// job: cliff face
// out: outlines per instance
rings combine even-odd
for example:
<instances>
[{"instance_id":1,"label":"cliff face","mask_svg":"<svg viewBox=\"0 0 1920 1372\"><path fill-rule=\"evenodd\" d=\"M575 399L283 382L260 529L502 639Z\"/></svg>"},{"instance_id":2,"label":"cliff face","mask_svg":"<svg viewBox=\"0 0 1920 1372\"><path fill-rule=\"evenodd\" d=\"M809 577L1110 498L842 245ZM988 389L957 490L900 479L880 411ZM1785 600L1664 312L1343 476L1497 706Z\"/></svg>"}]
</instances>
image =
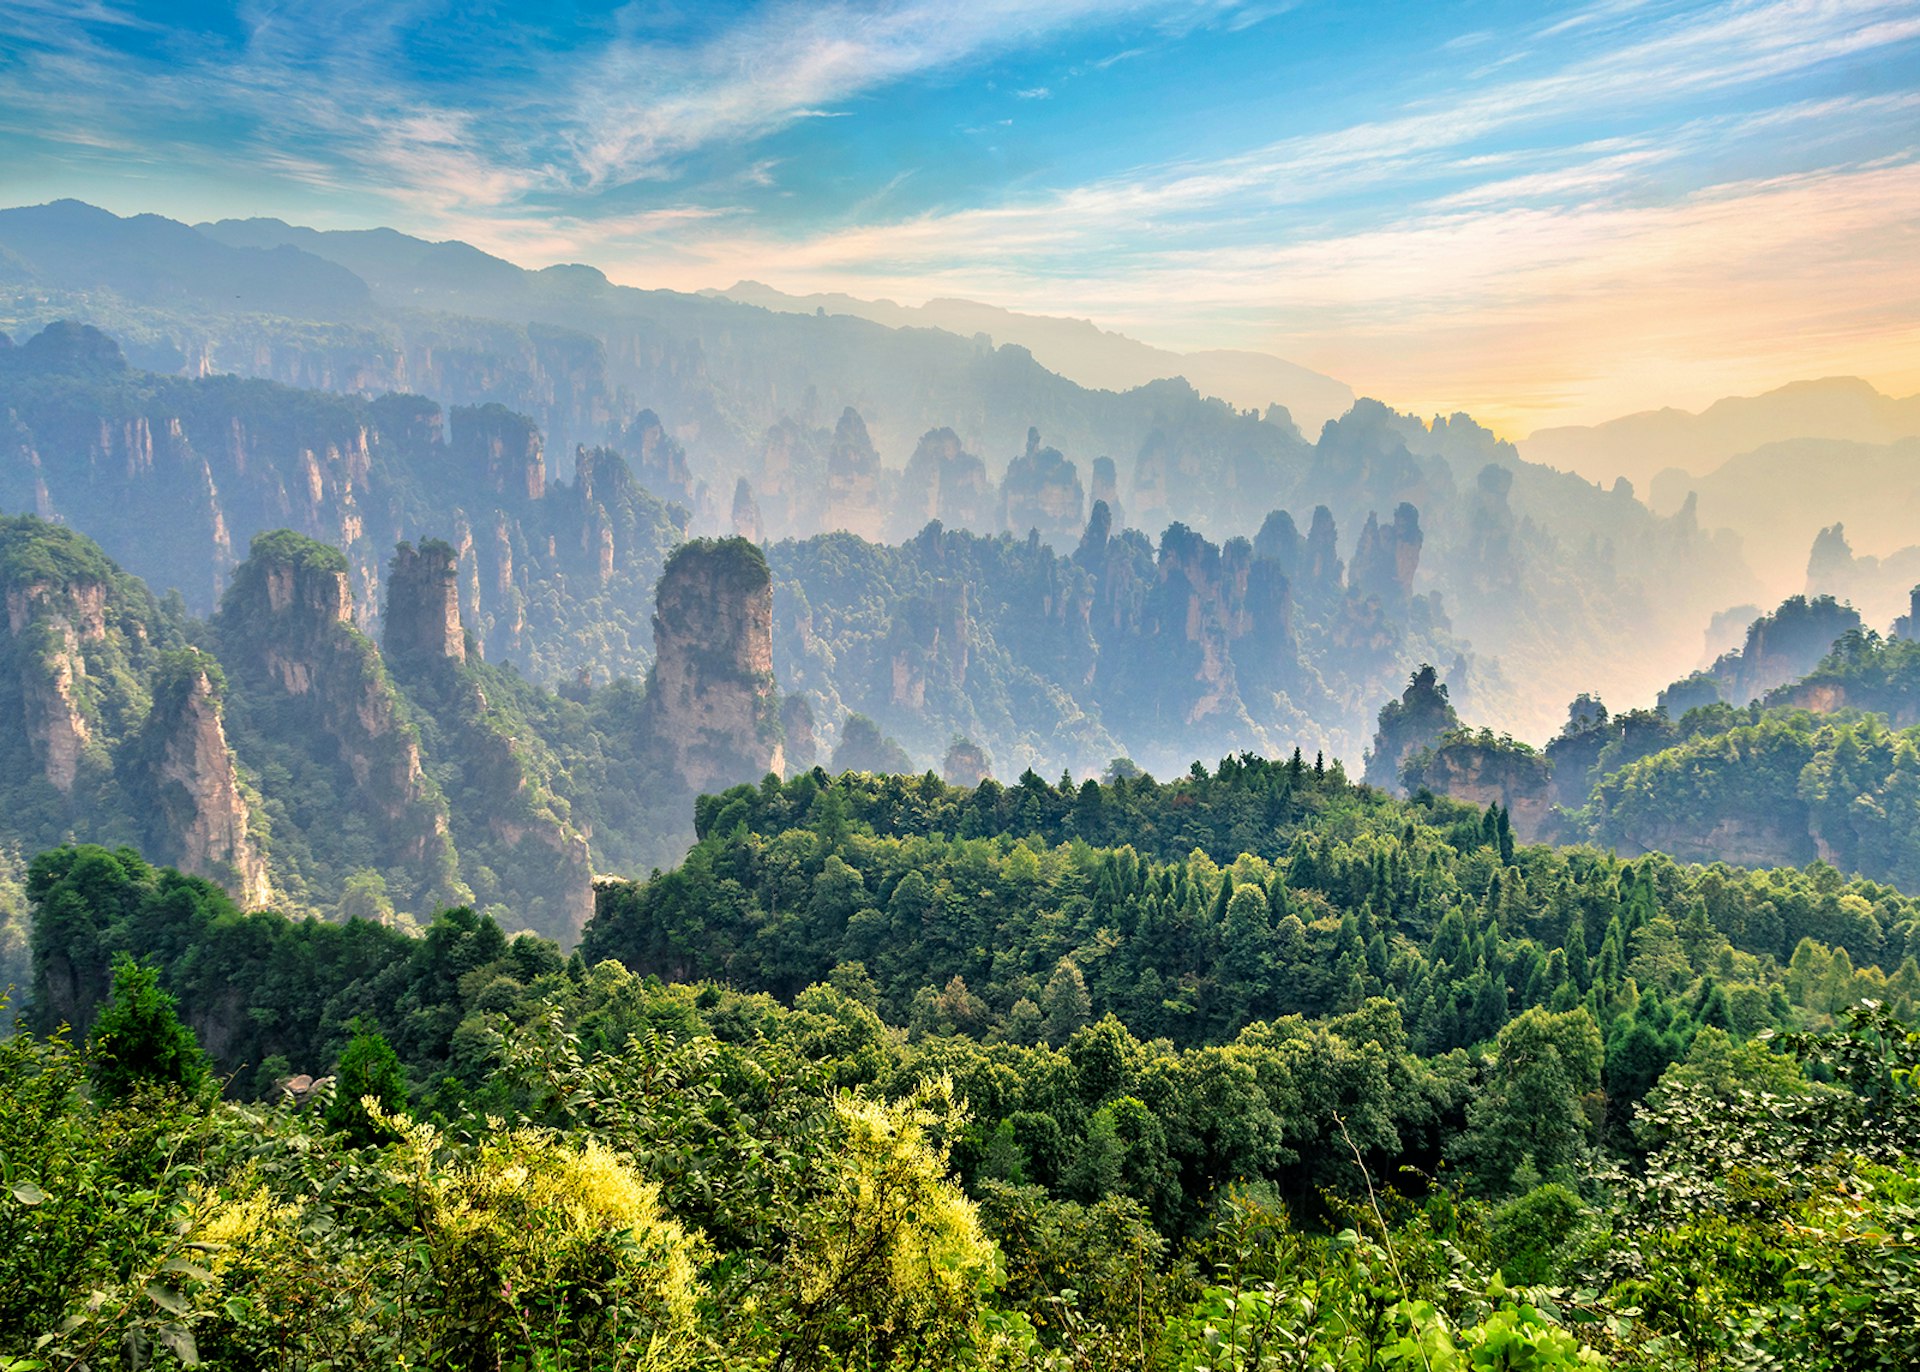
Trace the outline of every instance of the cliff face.
<instances>
[{"instance_id":1,"label":"cliff face","mask_svg":"<svg viewBox=\"0 0 1920 1372\"><path fill-rule=\"evenodd\" d=\"M593 859L587 836L571 822L569 805L554 793L563 768L528 721L489 700L490 687L504 697L518 682L492 675L481 665L467 663L459 615L458 554L451 544L431 539L417 548L401 543L391 561L383 617L386 659L417 713L432 722L433 755L425 760L430 772L442 780L451 798L447 817L464 875L481 903L504 903L520 924L567 944L577 939L592 906Z\"/></svg>"},{"instance_id":2,"label":"cliff face","mask_svg":"<svg viewBox=\"0 0 1920 1372\"><path fill-rule=\"evenodd\" d=\"M657 415L651 410L642 410L620 432L615 446L628 455L635 479L661 499L691 505L695 496L695 482L683 446L668 433Z\"/></svg>"},{"instance_id":3,"label":"cliff face","mask_svg":"<svg viewBox=\"0 0 1920 1372\"><path fill-rule=\"evenodd\" d=\"M839 419L827 463L829 524L875 542L884 536L880 487L881 463L861 416L849 406Z\"/></svg>"},{"instance_id":4,"label":"cliff face","mask_svg":"<svg viewBox=\"0 0 1920 1372\"><path fill-rule=\"evenodd\" d=\"M546 491L546 469L542 437L530 419L496 403L453 410L451 453L453 460L492 494L518 501L539 501Z\"/></svg>"},{"instance_id":5,"label":"cliff face","mask_svg":"<svg viewBox=\"0 0 1920 1372\"><path fill-rule=\"evenodd\" d=\"M1035 529L1044 541L1059 547L1071 546L1080 536L1085 522L1085 494L1076 466L1055 448L1041 446L1037 430L1030 430L1025 452L1010 462L1001 489L1000 527L1020 538Z\"/></svg>"},{"instance_id":6,"label":"cliff face","mask_svg":"<svg viewBox=\"0 0 1920 1372\"><path fill-rule=\"evenodd\" d=\"M1682 862L1726 862L1735 866L1766 867L1803 865L1825 855L1803 824L1757 817L1724 817L1705 830L1696 825L1648 825L1620 837L1620 851L1636 856L1654 852L1667 853Z\"/></svg>"},{"instance_id":7,"label":"cliff face","mask_svg":"<svg viewBox=\"0 0 1920 1372\"><path fill-rule=\"evenodd\" d=\"M318 763L340 767L360 809L376 821L373 847L386 866L399 870L422 903L464 895L456 877L445 802L423 772L418 736L373 646L354 628L344 558L335 550L284 531L256 538L249 560L238 569L216 621L223 665L249 682L248 703L262 737L303 751Z\"/></svg>"},{"instance_id":8,"label":"cliff face","mask_svg":"<svg viewBox=\"0 0 1920 1372\"><path fill-rule=\"evenodd\" d=\"M763 554L742 539L685 543L671 555L658 584L653 622L655 658L647 693L649 733L688 786L707 793L737 782L755 780L784 768L772 658L772 580Z\"/></svg>"},{"instance_id":9,"label":"cliff face","mask_svg":"<svg viewBox=\"0 0 1920 1372\"><path fill-rule=\"evenodd\" d=\"M827 490L827 451L832 435L807 428L787 417L766 430L750 475L766 528L774 536L801 536L822 526L825 518Z\"/></svg>"},{"instance_id":10,"label":"cliff face","mask_svg":"<svg viewBox=\"0 0 1920 1372\"><path fill-rule=\"evenodd\" d=\"M457 552L451 544L431 539L416 548L407 542L399 545L389 567L382 639L383 650L390 659L465 662L466 642L461 619Z\"/></svg>"},{"instance_id":11,"label":"cliff face","mask_svg":"<svg viewBox=\"0 0 1920 1372\"><path fill-rule=\"evenodd\" d=\"M922 435L899 483L900 495L896 505L895 535L903 540L918 532L928 521L937 520L946 526L983 531L993 524L995 494L984 461L966 450L952 428L939 428Z\"/></svg>"},{"instance_id":12,"label":"cliff face","mask_svg":"<svg viewBox=\"0 0 1920 1372\"><path fill-rule=\"evenodd\" d=\"M1404 608L1411 598L1413 581L1418 568L1423 540L1417 511L1411 504L1403 503L1396 509L1392 524L1382 527L1376 515L1370 513L1357 545L1349 572L1350 585L1357 593L1378 598L1390 606Z\"/></svg>"},{"instance_id":13,"label":"cliff face","mask_svg":"<svg viewBox=\"0 0 1920 1372\"><path fill-rule=\"evenodd\" d=\"M1409 780L1439 793L1483 808L1496 803L1508 811L1513 832L1521 842L1531 843L1546 840L1552 829L1553 802L1549 767L1541 755L1470 738L1454 738L1426 755L1418 777Z\"/></svg>"},{"instance_id":14,"label":"cliff face","mask_svg":"<svg viewBox=\"0 0 1920 1372\"><path fill-rule=\"evenodd\" d=\"M781 700L780 717L782 726L784 759L789 771L795 773L812 768L817 763L818 743L815 715L805 695L793 694Z\"/></svg>"},{"instance_id":15,"label":"cliff face","mask_svg":"<svg viewBox=\"0 0 1920 1372\"><path fill-rule=\"evenodd\" d=\"M552 479L540 430L530 416L493 404L451 412L415 395L357 396L294 391L263 381L163 377L130 369L111 339L85 326L66 326L0 372L0 509L30 509L83 530L132 573L181 592L191 612L210 615L254 536L284 528L342 550L357 624L371 630L391 547L428 529L450 529L470 558L463 616L483 651L544 679L564 679L584 665L603 676L642 674L650 657L643 627L629 640L630 605L644 600L687 516L669 511L690 480L683 451L649 414L618 431L643 471L638 480L617 448L582 455L572 483ZM437 367L463 365L442 352Z\"/></svg>"},{"instance_id":16,"label":"cliff face","mask_svg":"<svg viewBox=\"0 0 1920 1372\"><path fill-rule=\"evenodd\" d=\"M1125 527L1125 513L1118 494L1118 480L1116 466L1112 458L1107 456L1099 456L1094 459L1091 470L1091 486L1089 498L1092 503L1106 503L1114 523Z\"/></svg>"},{"instance_id":17,"label":"cliff face","mask_svg":"<svg viewBox=\"0 0 1920 1372\"><path fill-rule=\"evenodd\" d=\"M219 669L197 654L176 666L158 690L145 730L148 775L146 781L156 801L149 823L151 853L156 859L219 882L246 909L263 908L273 901L267 865L251 831L252 815L241 788L223 724L213 676Z\"/></svg>"},{"instance_id":18,"label":"cliff face","mask_svg":"<svg viewBox=\"0 0 1920 1372\"><path fill-rule=\"evenodd\" d=\"M890 701L896 707L918 711L924 707L930 675L955 692L963 690L967 679L971 642L968 589L965 582L940 582L931 596L913 597L896 612L889 636L891 682Z\"/></svg>"},{"instance_id":19,"label":"cliff face","mask_svg":"<svg viewBox=\"0 0 1920 1372\"><path fill-rule=\"evenodd\" d=\"M950 785L970 788L977 787L990 773L990 762L984 750L967 739L957 738L949 748L942 763L942 777Z\"/></svg>"},{"instance_id":20,"label":"cliff face","mask_svg":"<svg viewBox=\"0 0 1920 1372\"><path fill-rule=\"evenodd\" d=\"M36 581L6 588L8 631L16 646L25 728L35 760L49 783L65 796L73 791L82 758L93 733L83 701L87 687L86 649L105 639L105 586L97 582L59 583Z\"/></svg>"},{"instance_id":21,"label":"cliff face","mask_svg":"<svg viewBox=\"0 0 1920 1372\"><path fill-rule=\"evenodd\" d=\"M122 574L92 543L69 529L33 518L0 519L0 587L7 608L0 655L0 716L17 719L18 734L0 727L0 831L30 852L79 832L106 842L135 843L180 868L218 881L243 904L258 905L270 897L266 868L222 723L218 697L220 669L210 656L183 648L177 626L137 581ZM32 794L37 786L58 792L62 804L51 808Z\"/></svg>"},{"instance_id":22,"label":"cliff face","mask_svg":"<svg viewBox=\"0 0 1920 1372\"><path fill-rule=\"evenodd\" d=\"M1711 674L1720 684L1722 698L1739 706L1810 674L1841 637L1862 627L1861 616L1852 606L1837 603L1831 596L1811 598L1796 596L1784 601L1776 611L1751 623L1740 651L1724 655L1711 667Z\"/></svg>"},{"instance_id":23,"label":"cliff face","mask_svg":"<svg viewBox=\"0 0 1920 1372\"><path fill-rule=\"evenodd\" d=\"M734 535L756 544L762 543L765 537L762 516L750 483L744 476L737 480L731 508L731 522Z\"/></svg>"}]
</instances>

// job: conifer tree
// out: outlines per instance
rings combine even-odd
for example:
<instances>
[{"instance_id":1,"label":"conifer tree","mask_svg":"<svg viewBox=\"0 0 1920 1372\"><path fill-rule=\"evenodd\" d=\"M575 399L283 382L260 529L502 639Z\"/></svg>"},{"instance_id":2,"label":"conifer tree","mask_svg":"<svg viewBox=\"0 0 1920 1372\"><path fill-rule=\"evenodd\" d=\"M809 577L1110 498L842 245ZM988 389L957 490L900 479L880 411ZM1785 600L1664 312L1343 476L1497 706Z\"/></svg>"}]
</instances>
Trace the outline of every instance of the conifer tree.
<instances>
[{"instance_id":1,"label":"conifer tree","mask_svg":"<svg viewBox=\"0 0 1920 1372\"><path fill-rule=\"evenodd\" d=\"M125 1099L144 1083L176 1088L190 1095L198 1093L209 1079L206 1058L191 1030L178 1019L175 997L160 988L158 969L139 965L123 952L116 961L111 999L99 1015L88 1037L91 1082L98 1097L109 1100Z\"/></svg>"}]
</instances>

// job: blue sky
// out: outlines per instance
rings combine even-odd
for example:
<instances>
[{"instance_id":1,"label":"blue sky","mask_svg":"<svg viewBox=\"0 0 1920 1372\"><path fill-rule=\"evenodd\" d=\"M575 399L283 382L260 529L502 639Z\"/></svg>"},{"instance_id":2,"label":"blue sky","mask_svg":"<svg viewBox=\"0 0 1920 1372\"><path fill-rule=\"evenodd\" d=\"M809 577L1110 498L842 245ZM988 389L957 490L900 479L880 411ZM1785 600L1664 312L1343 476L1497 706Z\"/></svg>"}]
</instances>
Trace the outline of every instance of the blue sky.
<instances>
[{"instance_id":1,"label":"blue sky","mask_svg":"<svg viewBox=\"0 0 1920 1372\"><path fill-rule=\"evenodd\" d=\"M1851 371L1906 393L1920 383L1920 1L1525 4L1497 1L1380 5L1250 0L1012 0L590 6L409 3L150 5L97 0L0 0L0 201L24 204L66 195L190 220L262 213L327 228L387 224L430 237L459 237L527 265L586 260L628 283L696 288L752 277L792 291L832 289L909 301L950 294L1094 320L1170 347L1256 347L1292 357L1412 409L1472 409L1511 431Z\"/></svg>"}]
</instances>

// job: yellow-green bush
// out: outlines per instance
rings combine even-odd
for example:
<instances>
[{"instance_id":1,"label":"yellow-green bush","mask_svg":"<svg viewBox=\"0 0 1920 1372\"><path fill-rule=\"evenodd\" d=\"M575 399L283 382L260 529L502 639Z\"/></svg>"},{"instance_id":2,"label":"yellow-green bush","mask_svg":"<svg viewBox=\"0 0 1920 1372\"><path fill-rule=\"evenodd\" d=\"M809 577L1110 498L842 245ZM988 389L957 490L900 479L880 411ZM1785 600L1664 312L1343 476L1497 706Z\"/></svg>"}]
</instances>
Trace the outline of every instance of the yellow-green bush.
<instances>
[{"instance_id":1,"label":"yellow-green bush","mask_svg":"<svg viewBox=\"0 0 1920 1372\"><path fill-rule=\"evenodd\" d=\"M663 1369L686 1365L693 1355L698 1244L661 1212L658 1190L596 1140L577 1147L548 1132L522 1129L482 1145L471 1160L430 1178L422 1223L436 1287L433 1343L439 1360L452 1367L511 1365L544 1356L547 1365Z\"/></svg>"},{"instance_id":2,"label":"yellow-green bush","mask_svg":"<svg viewBox=\"0 0 1920 1372\"><path fill-rule=\"evenodd\" d=\"M819 1193L805 1209L788 1252L788 1308L772 1322L781 1346L778 1365L797 1368L951 1365L958 1350L973 1343L981 1293L996 1271L994 1248L981 1232L975 1206L947 1176L947 1151L932 1133L950 1132L957 1118L948 1081L925 1085L912 1099L892 1104L855 1097L837 1098L834 1108L841 1141Z\"/></svg>"}]
</instances>

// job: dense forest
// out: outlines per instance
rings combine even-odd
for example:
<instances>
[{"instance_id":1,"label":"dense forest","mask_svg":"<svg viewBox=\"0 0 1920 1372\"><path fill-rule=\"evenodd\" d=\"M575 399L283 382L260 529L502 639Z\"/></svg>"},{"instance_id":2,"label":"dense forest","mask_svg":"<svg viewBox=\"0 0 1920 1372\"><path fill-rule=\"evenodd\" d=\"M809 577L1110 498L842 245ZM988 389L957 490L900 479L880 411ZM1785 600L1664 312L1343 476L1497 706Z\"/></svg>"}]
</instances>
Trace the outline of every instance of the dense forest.
<instances>
[{"instance_id":1,"label":"dense forest","mask_svg":"<svg viewBox=\"0 0 1920 1372\"><path fill-rule=\"evenodd\" d=\"M1517 843L1504 813L1427 797L1398 802L1319 761L1238 758L1180 779L952 788L929 777L806 774L702 798L688 861L643 883L606 886L578 953L455 908L421 931L241 913L218 887L103 847L63 847L32 862L33 984L27 1029L0 1051L9 1111L7 1326L34 1332L21 1351L66 1367L119 1345L209 1365L373 1364L400 1347L435 1366L1576 1367L1904 1367L1920 1352L1915 1226L1920 903L1829 867L1749 872Z\"/></svg>"}]
</instances>

